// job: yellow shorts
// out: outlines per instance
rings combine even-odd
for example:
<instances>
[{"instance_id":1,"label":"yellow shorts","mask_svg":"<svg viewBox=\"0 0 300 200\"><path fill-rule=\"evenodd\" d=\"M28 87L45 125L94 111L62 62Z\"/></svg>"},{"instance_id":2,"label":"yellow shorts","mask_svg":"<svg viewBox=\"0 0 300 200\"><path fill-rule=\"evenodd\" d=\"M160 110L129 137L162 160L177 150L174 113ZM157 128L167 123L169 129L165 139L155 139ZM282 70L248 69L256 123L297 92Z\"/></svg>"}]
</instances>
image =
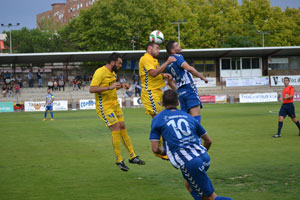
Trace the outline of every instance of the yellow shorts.
<instances>
[{"instance_id":1,"label":"yellow shorts","mask_svg":"<svg viewBox=\"0 0 300 200\"><path fill-rule=\"evenodd\" d=\"M124 115L121 108L119 104L117 104L110 107L104 107L103 109L97 110L97 113L100 118L105 122L108 127L113 125L114 124L118 122L123 122L124 120Z\"/></svg>"},{"instance_id":2,"label":"yellow shorts","mask_svg":"<svg viewBox=\"0 0 300 200\"><path fill-rule=\"evenodd\" d=\"M162 98L163 94L161 89L151 90L145 90L143 89L141 93L141 98L143 106L144 104L145 109L145 113L149 115L155 115L159 113L163 110L162 103Z\"/></svg>"}]
</instances>

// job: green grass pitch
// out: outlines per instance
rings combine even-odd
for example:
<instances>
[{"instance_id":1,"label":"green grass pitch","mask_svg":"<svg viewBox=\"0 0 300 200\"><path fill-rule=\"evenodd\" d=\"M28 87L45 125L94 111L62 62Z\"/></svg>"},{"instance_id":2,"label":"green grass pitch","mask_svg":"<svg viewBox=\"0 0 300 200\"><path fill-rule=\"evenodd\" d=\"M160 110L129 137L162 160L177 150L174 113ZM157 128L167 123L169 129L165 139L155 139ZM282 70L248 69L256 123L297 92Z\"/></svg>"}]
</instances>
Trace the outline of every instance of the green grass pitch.
<instances>
[{"instance_id":1,"label":"green grass pitch","mask_svg":"<svg viewBox=\"0 0 300 200\"><path fill-rule=\"evenodd\" d=\"M48 120L43 122L43 113L39 112L29 113L0 113L0 200L89 200L93 199L102 200L120 199L125 200L185 200L192 199L186 191L181 173L171 166L169 162L161 160L153 156L148 138L152 119L144 114L144 108L139 109L123 109L125 116L125 120L135 151L146 163L145 167L129 164L127 151L122 146L122 153L126 163L130 168L129 172L123 172L116 166L111 141L111 133L97 116L95 110L81 111L55 112L55 121ZM205 104L202 113L202 123L213 140L213 144L210 151L211 161L211 166L208 172L218 195L228 196L238 200L293 200L300 199L300 139L297 128L289 118L284 121L281 138L270 137L276 133L279 103L264 103L262 104ZM296 111L300 112L300 103L295 103Z\"/></svg>"}]
</instances>

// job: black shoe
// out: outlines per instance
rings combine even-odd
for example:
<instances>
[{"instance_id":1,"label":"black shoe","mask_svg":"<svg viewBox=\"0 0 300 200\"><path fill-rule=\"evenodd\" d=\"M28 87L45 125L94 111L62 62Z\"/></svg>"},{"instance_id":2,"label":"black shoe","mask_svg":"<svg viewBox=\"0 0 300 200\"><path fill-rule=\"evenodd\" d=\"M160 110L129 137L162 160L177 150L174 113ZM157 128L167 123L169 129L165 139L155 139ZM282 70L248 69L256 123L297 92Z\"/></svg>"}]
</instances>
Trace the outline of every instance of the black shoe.
<instances>
[{"instance_id":1,"label":"black shoe","mask_svg":"<svg viewBox=\"0 0 300 200\"><path fill-rule=\"evenodd\" d=\"M299 137L300 135L300 131L298 135Z\"/></svg>"},{"instance_id":2,"label":"black shoe","mask_svg":"<svg viewBox=\"0 0 300 200\"><path fill-rule=\"evenodd\" d=\"M126 172L130 169L125 165L124 161L122 161L118 163L115 164L123 171L127 171Z\"/></svg>"},{"instance_id":3,"label":"black shoe","mask_svg":"<svg viewBox=\"0 0 300 200\"><path fill-rule=\"evenodd\" d=\"M277 138L281 137L281 135L277 134L276 134L271 137Z\"/></svg>"},{"instance_id":4,"label":"black shoe","mask_svg":"<svg viewBox=\"0 0 300 200\"><path fill-rule=\"evenodd\" d=\"M141 165L145 165L145 162L140 159L139 160L139 156L137 156L131 159L129 159L129 163L131 163Z\"/></svg>"}]
</instances>

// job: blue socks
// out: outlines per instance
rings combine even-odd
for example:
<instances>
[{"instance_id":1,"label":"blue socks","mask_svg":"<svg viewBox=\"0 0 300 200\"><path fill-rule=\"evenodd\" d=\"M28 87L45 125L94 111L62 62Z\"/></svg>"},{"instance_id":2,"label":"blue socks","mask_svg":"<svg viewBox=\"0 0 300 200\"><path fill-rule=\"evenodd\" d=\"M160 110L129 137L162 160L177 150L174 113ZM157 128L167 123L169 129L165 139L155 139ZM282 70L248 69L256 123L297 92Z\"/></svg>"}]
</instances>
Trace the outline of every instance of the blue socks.
<instances>
[{"instance_id":1,"label":"blue socks","mask_svg":"<svg viewBox=\"0 0 300 200\"><path fill-rule=\"evenodd\" d=\"M44 113L44 117L46 120L47 116L47 112Z\"/></svg>"},{"instance_id":2,"label":"blue socks","mask_svg":"<svg viewBox=\"0 0 300 200\"><path fill-rule=\"evenodd\" d=\"M278 122L278 130L277 135L280 135L281 134L281 130L283 126L283 122Z\"/></svg>"},{"instance_id":3,"label":"blue socks","mask_svg":"<svg viewBox=\"0 0 300 200\"><path fill-rule=\"evenodd\" d=\"M217 200L234 200L232 198L226 197L218 196L214 199Z\"/></svg>"},{"instance_id":4,"label":"blue socks","mask_svg":"<svg viewBox=\"0 0 300 200\"><path fill-rule=\"evenodd\" d=\"M54 117L53 112L50 112L52 119L54 119Z\"/></svg>"},{"instance_id":5,"label":"blue socks","mask_svg":"<svg viewBox=\"0 0 300 200\"><path fill-rule=\"evenodd\" d=\"M194 117L199 123L200 125L201 123L201 116L199 114L198 116L194 116Z\"/></svg>"}]
</instances>

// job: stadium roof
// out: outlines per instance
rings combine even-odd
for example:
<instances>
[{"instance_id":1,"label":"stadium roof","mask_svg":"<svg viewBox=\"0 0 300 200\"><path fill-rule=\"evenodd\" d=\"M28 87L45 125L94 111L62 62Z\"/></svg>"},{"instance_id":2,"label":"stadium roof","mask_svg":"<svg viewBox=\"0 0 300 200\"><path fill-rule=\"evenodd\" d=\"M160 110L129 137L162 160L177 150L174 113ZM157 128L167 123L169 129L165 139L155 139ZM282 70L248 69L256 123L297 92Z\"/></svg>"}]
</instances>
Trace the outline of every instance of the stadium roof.
<instances>
[{"instance_id":1,"label":"stadium roof","mask_svg":"<svg viewBox=\"0 0 300 200\"><path fill-rule=\"evenodd\" d=\"M57 63L79 62L96 61L106 61L111 53L117 51L91 51L87 52L67 52L45 53L35 53L13 54L0 54L0 64L28 64ZM210 58L233 57L258 57L281 56L300 56L300 46L291 46L289 47L262 47L240 48L221 48L199 49L184 49L183 54L186 59L193 58ZM126 60L137 60L146 52L143 50L138 50L136 51L118 51L119 53L126 54ZM167 56L166 50L162 50L158 58L166 58Z\"/></svg>"}]
</instances>

